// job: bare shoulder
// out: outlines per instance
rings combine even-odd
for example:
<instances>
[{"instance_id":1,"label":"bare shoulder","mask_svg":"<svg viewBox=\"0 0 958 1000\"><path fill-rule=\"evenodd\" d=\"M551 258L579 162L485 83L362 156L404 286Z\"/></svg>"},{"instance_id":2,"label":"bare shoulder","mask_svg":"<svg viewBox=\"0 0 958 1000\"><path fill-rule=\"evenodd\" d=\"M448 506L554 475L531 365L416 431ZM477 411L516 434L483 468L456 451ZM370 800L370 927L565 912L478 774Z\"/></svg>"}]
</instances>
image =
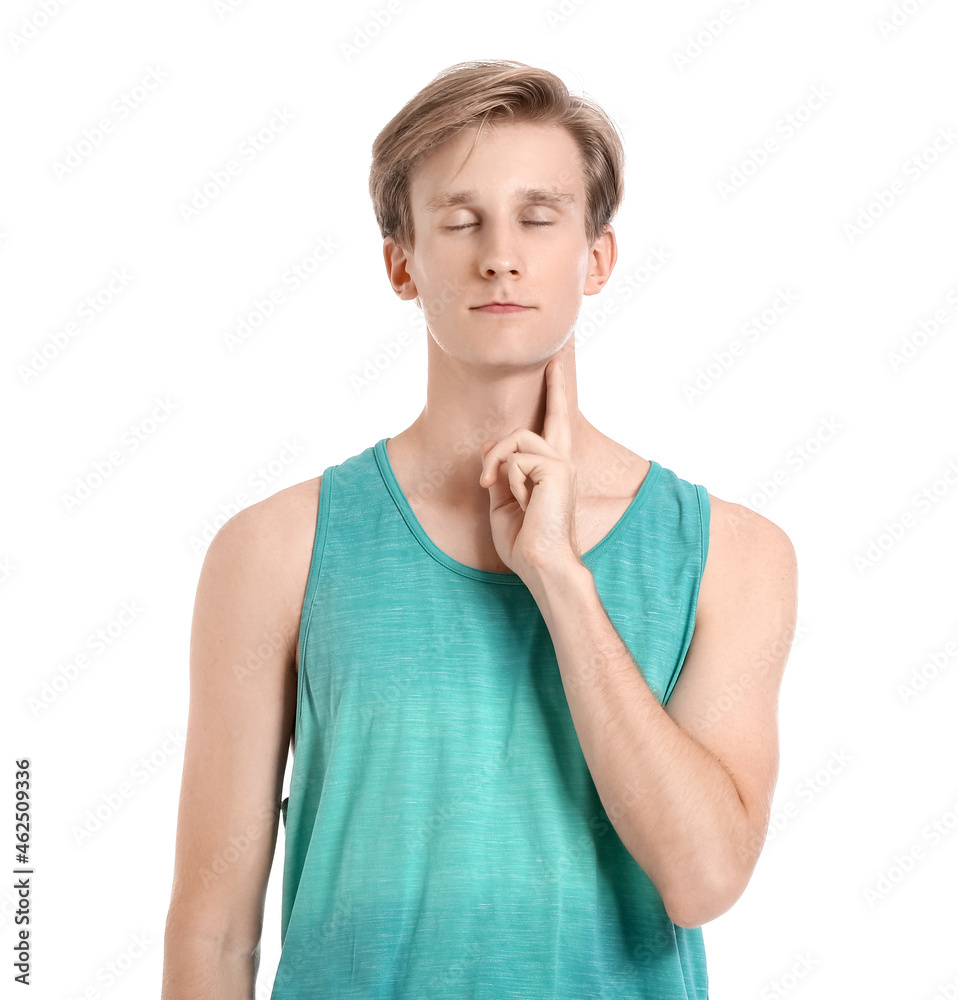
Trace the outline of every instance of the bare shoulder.
<instances>
[{"instance_id":1,"label":"bare shoulder","mask_svg":"<svg viewBox=\"0 0 958 1000\"><path fill-rule=\"evenodd\" d=\"M297 522L317 513L321 476L285 488L243 509L233 516L228 523L233 522L241 523L246 527L255 527L263 530L278 531L294 529L298 526Z\"/></svg>"},{"instance_id":2,"label":"bare shoulder","mask_svg":"<svg viewBox=\"0 0 958 1000\"><path fill-rule=\"evenodd\" d=\"M215 537L213 544L229 550L230 562L243 565L244 577L258 590L258 597L284 614L285 633L290 636L290 645L294 648L307 581L314 542L322 476L288 487L241 510L226 522Z\"/></svg>"},{"instance_id":3,"label":"bare shoulder","mask_svg":"<svg viewBox=\"0 0 958 1000\"><path fill-rule=\"evenodd\" d=\"M714 530L720 542L733 542L737 545L747 544L758 545L770 545L781 550L791 548L791 543L785 531L775 523L759 513L741 504L724 500L708 493L710 505L710 538Z\"/></svg>"},{"instance_id":4,"label":"bare shoulder","mask_svg":"<svg viewBox=\"0 0 958 1000\"><path fill-rule=\"evenodd\" d=\"M785 601L793 600L797 579L797 564L794 548L788 534L771 520L744 505L724 500L709 494L710 516L708 552L700 597L700 607L706 605L719 589L727 592L732 588L739 592L759 587L772 589Z\"/></svg>"},{"instance_id":5,"label":"bare shoulder","mask_svg":"<svg viewBox=\"0 0 958 1000\"><path fill-rule=\"evenodd\" d=\"M246 536L247 541L262 540L280 562L300 558L299 545L308 535L310 549L318 511L321 476L288 487L245 508L236 514L224 525L234 537Z\"/></svg>"}]
</instances>

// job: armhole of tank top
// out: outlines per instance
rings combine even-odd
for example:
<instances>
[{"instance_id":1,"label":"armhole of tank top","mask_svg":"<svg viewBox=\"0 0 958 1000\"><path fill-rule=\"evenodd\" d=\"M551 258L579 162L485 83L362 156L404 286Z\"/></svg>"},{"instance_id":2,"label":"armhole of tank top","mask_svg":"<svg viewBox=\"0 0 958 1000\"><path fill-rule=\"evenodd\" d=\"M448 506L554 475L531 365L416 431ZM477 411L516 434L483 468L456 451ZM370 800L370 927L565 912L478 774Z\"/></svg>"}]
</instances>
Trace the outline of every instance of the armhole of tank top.
<instances>
[{"instance_id":1,"label":"armhole of tank top","mask_svg":"<svg viewBox=\"0 0 958 1000\"><path fill-rule=\"evenodd\" d=\"M299 647L299 666L297 673L296 707L294 721L294 733L299 728L302 699L303 676L306 668L306 648L315 592L321 571L329 518L329 499L335 467L329 467L322 473L313 546L305 591L298 639Z\"/></svg>"},{"instance_id":2,"label":"armhole of tank top","mask_svg":"<svg viewBox=\"0 0 958 1000\"><path fill-rule=\"evenodd\" d=\"M709 544L710 520L710 503L707 490L703 485L694 485L699 515L699 562L696 581L693 589L691 605L695 610L697 608L702 578L706 564ZM680 657L678 666L671 677L662 701L662 706L666 706L681 673L694 631L696 615L693 614L692 627L689 631Z\"/></svg>"},{"instance_id":3,"label":"armhole of tank top","mask_svg":"<svg viewBox=\"0 0 958 1000\"><path fill-rule=\"evenodd\" d=\"M696 485L702 529L701 534L701 565L699 573L699 585L706 565L709 547L710 531L710 517L711 511L708 491L704 485ZM698 596L698 585L696 591L696 603Z\"/></svg>"}]
</instances>

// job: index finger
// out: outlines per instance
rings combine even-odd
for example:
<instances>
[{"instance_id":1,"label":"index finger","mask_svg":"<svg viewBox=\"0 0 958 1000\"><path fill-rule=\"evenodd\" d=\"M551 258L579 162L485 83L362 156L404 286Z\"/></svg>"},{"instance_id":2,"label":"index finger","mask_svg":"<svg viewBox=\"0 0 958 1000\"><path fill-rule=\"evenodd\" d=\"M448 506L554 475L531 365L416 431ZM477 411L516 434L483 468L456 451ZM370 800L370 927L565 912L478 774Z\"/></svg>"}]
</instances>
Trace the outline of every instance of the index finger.
<instances>
[{"instance_id":1,"label":"index finger","mask_svg":"<svg viewBox=\"0 0 958 1000\"><path fill-rule=\"evenodd\" d=\"M560 454L566 457L571 456L571 432L563 364L560 360L552 359L546 369L546 409L542 437Z\"/></svg>"}]
</instances>

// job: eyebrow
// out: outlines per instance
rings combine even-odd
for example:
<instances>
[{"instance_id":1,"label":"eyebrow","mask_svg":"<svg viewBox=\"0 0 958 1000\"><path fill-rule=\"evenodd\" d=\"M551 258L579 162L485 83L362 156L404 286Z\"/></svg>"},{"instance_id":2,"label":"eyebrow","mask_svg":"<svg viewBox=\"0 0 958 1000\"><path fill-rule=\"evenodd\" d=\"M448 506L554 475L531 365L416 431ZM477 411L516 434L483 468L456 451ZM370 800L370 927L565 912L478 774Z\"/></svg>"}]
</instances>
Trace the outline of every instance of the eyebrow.
<instances>
[{"instance_id":1,"label":"eyebrow","mask_svg":"<svg viewBox=\"0 0 958 1000\"><path fill-rule=\"evenodd\" d=\"M516 187L513 192L516 198L524 203L551 204L574 204L575 200L574 196L569 192L554 188L528 187L524 188ZM433 212L443 209L474 202L480 199L480 193L474 189L443 193L430 200L425 206L425 212Z\"/></svg>"}]
</instances>

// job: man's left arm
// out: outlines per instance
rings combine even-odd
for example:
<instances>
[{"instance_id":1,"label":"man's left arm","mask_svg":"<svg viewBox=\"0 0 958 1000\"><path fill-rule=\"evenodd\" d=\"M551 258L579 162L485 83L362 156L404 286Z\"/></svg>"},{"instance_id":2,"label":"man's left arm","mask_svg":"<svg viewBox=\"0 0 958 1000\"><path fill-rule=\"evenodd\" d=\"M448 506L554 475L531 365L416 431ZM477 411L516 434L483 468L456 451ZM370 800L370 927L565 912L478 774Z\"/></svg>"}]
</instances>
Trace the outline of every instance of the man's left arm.
<instances>
[{"instance_id":1,"label":"man's left arm","mask_svg":"<svg viewBox=\"0 0 958 1000\"><path fill-rule=\"evenodd\" d=\"M795 553L787 536L776 524L738 504L712 502L712 530L692 639L678 680L666 707L660 705L605 611L589 569L577 559L541 566L526 580L551 634L573 722L599 797L623 844L654 883L674 924L694 928L724 913L741 896L754 870L767 830L778 767L778 693L796 622L797 576Z\"/></svg>"}]
</instances>

